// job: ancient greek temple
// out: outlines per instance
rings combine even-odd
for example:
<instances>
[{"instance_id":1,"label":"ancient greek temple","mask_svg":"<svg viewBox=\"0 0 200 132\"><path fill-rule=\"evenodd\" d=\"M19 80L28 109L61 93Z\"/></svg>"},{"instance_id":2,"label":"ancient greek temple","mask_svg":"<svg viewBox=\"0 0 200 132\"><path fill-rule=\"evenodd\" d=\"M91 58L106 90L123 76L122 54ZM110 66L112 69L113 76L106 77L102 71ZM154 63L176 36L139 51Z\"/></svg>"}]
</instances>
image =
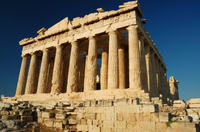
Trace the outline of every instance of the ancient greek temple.
<instances>
[{"instance_id":1,"label":"ancient greek temple","mask_svg":"<svg viewBox=\"0 0 200 132\"><path fill-rule=\"evenodd\" d=\"M157 97L162 96L163 100L172 99L170 100L178 99L178 80L177 82L173 76L168 81L166 73L167 69L161 54L149 34L143 26L147 22L143 19L143 14L139 4L137 1L132 1L119 6L119 9L115 11L105 11L101 8L97 9L98 13L92 13L81 18L79 17L74 18L73 21L69 21L67 17L48 29L43 28L38 31L38 36L34 38L25 38L18 43L23 47L22 52L22 62L15 97L23 99L48 98L52 97L69 100L98 99L104 99L126 97ZM101 65L97 65L97 60L101 61Z\"/></svg>"}]
</instances>

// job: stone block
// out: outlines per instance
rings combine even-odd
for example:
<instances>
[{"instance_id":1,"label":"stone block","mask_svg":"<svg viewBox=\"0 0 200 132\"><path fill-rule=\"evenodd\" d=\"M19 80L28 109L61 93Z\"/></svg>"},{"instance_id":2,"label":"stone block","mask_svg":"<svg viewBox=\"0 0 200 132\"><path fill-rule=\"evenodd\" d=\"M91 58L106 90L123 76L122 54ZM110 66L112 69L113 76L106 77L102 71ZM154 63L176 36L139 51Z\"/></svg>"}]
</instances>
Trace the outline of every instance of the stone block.
<instances>
[{"instance_id":1,"label":"stone block","mask_svg":"<svg viewBox=\"0 0 200 132\"><path fill-rule=\"evenodd\" d=\"M55 113L47 112L42 112L42 117L45 118L54 118L55 117Z\"/></svg>"},{"instance_id":2,"label":"stone block","mask_svg":"<svg viewBox=\"0 0 200 132\"><path fill-rule=\"evenodd\" d=\"M115 107L104 107L104 113L115 113Z\"/></svg>"},{"instance_id":3,"label":"stone block","mask_svg":"<svg viewBox=\"0 0 200 132\"><path fill-rule=\"evenodd\" d=\"M104 119L103 123L103 127L112 128L114 127L114 121L105 121Z\"/></svg>"},{"instance_id":4,"label":"stone block","mask_svg":"<svg viewBox=\"0 0 200 132\"><path fill-rule=\"evenodd\" d=\"M53 119L44 119L44 125L48 127L53 127L54 121Z\"/></svg>"},{"instance_id":5,"label":"stone block","mask_svg":"<svg viewBox=\"0 0 200 132\"><path fill-rule=\"evenodd\" d=\"M68 119L63 119L62 122L62 124L66 125L70 124L69 123Z\"/></svg>"},{"instance_id":6,"label":"stone block","mask_svg":"<svg viewBox=\"0 0 200 132\"><path fill-rule=\"evenodd\" d=\"M115 113L127 113L127 106L122 106L124 107L120 106L115 106Z\"/></svg>"},{"instance_id":7,"label":"stone block","mask_svg":"<svg viewBox=\"0 0 200 132\"><path fill-rule=\"evenodd\" d=\"M140 113L139 109L139 105L136 105L132 106L127 106L127 113Z\"/></svg>"},{"instance_id":8,"label":"stone block","mask_svg":"<svg viewBox=\"0 0 200 132\"><path fill-rule=\"evenodd\" d=\"M2 107L7 108L11 108L11 105L9 104L5 104L7 103L0 102L0 107L4 108Z\"/></svg>"},{"instance_id":9,"label":"stone block","mask_svg":"<svg viewBox=\"0 0 200 132\"><path fill-rule=\"evenodd\" d=\"M95 107L98 106L98 101L94 100L92 100L91 103L91 107Z\"/></svg>"},{"instance_id":10,"label":"stone block","mask_svg":"<svg viewBox=\"0 0 200 132\"><path fill-rule=\"evenodd\" d=\"M38 117L42 117L42 112L41 111L37 111L37 115Z\"/></svg>"},{"instance_id":11,"label":"stone block","mask_svg":"<svg viewBox=\"0 0 200 132\"><path fill-rule=\"evenodd\" d=\"M150 122L150 113L143 113L143 121L146 122Z\"/></svg>"},{"instance_id":12,"label":"stone block","mask_svg":"<svg viewBox=\"0 0 200 132\"><path fill-rule=\"evenodd\" d=\"M32 121L33 119L33 117L31 116L21 116L21 121L24 122Z\"/></svg>"},{"instance_id":13,"label":"stone block","mask_svg":"<svg viewBox=\"0 0 200 132\"><path fill-rule=\"evenodd\" d=\"M63 127L62 121L55 121L54 123L54 127L57 128L62 129Z\"/></svg>"},{"instance_id":14,"label":"stone block","mask_svg":"<svg viewBox=\"0 0 200 132\"><path fill-rule=\"evenodd\" d=\"M139 130L140 128L140 123L138 122L127 122L127 127L128 129Z\"/></svg>"},{"instance_id":15,"label":"stone block","mask_svg":"<svg viewBox=\"0 0 200 132\"><path fill-rule=\"evenodd\" d=\"M94 113L104 113L104 107L93 107L95 108L94 111L95 109Z\"/></svg>"},{"instance_id":16,"label":"stone block","mask_svg":"<svg viewBox=\"0 0 200 132\"><path fill-rule=\"evenodd\" d=\"M135 114L133 113L124 113L123 116L123 120L129 122L135 121Z\"/></svg>"},{"instance_id":17,"label":"stone block","mask_svg":"<svg viewBox=\"0 0 200 132\"><path fill-rule=\"evenodd\" d=\"M185 107L185 103L181 100L174 100L173 105L173 107L180 107L184 108Z\"/></svg>"},{"instance_id":18,"label":"stone block","mask_svg":"<svg viewBox=\"0 0 200 132\"><path fill-rule=\"evenodd\" d=\"M166 123L164 122L155 122L155 127L157 131L165 131L163 130L167 129Z\"/></svg>"},{"instance_id":19,"label":"stone block","mask_svg":"<svg viewBox=\"0 0 200 132\"><path fill-rule=\"evenodd\" d=\"M102 100L98 100L98 104L95 106L102 107L104 106L104 101Z\"/></svg>"},{"instance_id":20,"label":"stone block","mask_svg":"<svg viewBox=\"0 0 200 132\"><path fill-rule=\"evenodd\" d=\"M155 122L140 122L140 127L141 131L155 131Z\"/></svg>"},{"instance_id":21,"label":"stone block","mask_svg":"<svg viewBox=\"0 0 200 132\"><path fill-rule=\"evenodd\" d=\"M100 127L98 127L94 125L89 125L89 132L100 132Z\"/></svg>"},{"instance_id":22,"label":"stone block","mask_svg":"<svg viewBox=\"0 0 200 132\"><path fill-rule=\"evenodd\" d=\"M1 111L1 115L10 115L10 112L8 111Z\"/></svg>"},{"instance_id":23,"label":"stone block","mask_svg":"<svg viewBox=\"0 0 200 132\"><path fill-rule=\"evenodd\" d=\"M98 126L99 124L99 120L93 120L93 125L94 125Z\"/></svg>"},{"instance_id":24,"label":"stone block","mask_svg":"<svg viewBox=\"0 0 200 132\"><path fill-rule=\"evenodd\" d=\"M189 104L189 107L192 108L200 108L200 104Z\"/></svg>"},{"instance_id":25,"label":"stone block","mask_svg":"<svg viewBox=\"0 0 200 132\"><path fill-rule=\"evenodd\" d=\"M101 117L102 114L101 113L97 113L96 116L96 120L102 120Z\"/></svg>"},{"instance_id":26,"label":"stone block","mask_svg":"<svg viewBox=\"0 0 200 132\"><path fill-rule=\"evenodd\" d=\"M159 113L150 113L150 121L153 122L158 122L159 120Z\"/></svg>"},{"instance_id":27,"label":"stone block","mask_svg":"<svg viewBox=\"0 0 200 132\"><path fill-rule=\"evenodd\" d=\"M39 116L37 122L40 123L44 123L44 118L40 117Z\"/></svg>"},{"instance_id":28,"label":"stone block","mask_svg":"<svg viewBox=\"0 0 200 132\"><path fill-rule=\"evenodd\" d=\"M84 115L85 119L90 119L95 120L96 118L96 114L94 113L85 113Z\"/></svg>"},{"instance_id":29,"label":"stone block","mask_svg":"<svg viewBox=\"0 0 200 132\"><path fill-rule=\"evenodd\" d=\"M115 121L115 128L126 128L126 121Z\"/></svg>"},{"instance_id":30,"label":"stone block","mask_svg":"<svg viewBox=\"0 0 200 132\"><path fill-rule=\"evenodd\" d=\"M72 125L78 124L77 123L77 122L75 118L72 118L68 119L69 124Z\"/></svg>"},{"instance_id":31,"label":"stone block","mask_svg":"<svg viewBox=\"0 0 200 132\"><path fill-rule=\"evenodd\" d=\"M108 107L113 106L113 100L104 100L104 107Z\"/></svg>"},{"instance_id":32,"label":"stone block","mask_svg":"<svg viewBox=\"0 0 200 132\"><path fill-rule=\"evenodd\" d=\"M108 113L104 114L105 116L105 120L114 120L112 121L116 120L116 114L114 113Z\"/></svg>"},{"instance_id":33,"label":"stone block","mask_svg":"<svg viewBox=\"0 0 200 132\"><path fill-rule=\"evenodd\" d=\"M171 125L172 128L196 128L196 124L191 122L192 123L180 122L173 122Z\"/></svg>"},{"instance_id":34,"label":"stone block","mask_svg":"<svg viewBox=\"0 0 200 132\"><path fill-rule=\"evenodd\" d=\"M90 107L91 105L91 101L84 101L84 106L86 107Z\"/></svg>"},{"instance_id":35,"label":"stone block","mask_svg":"<svg viewBox=\"0 0 200 132\"><path fill-rule=\"evenodd\" d=\"M146 113L155 112L155 106L153 105L139 105L139 111L142 112Z\"/></svg>"},{"instance_id":36,"label":"stone block","mask_svg":"<svg viewBox=\"0 0 200 132\"><path fill-rule=\"evenodd\" d=\"M3 120L13 120L13 116L8 115L4 115L0 118Z\"/></svg>"},{"instance_id":37,"label":"stone block","mask_svg":"<svg viewBox=\"0 0 200 132\"><path fill-rule=\"evenodd\" d=\"M116 113L116 120L118 121L122 121L123 119L123 113ZM127 114L127 113L126 112L126 114Z\"/></svg>"},{"instance_id":38,"label":"stone block","mask_svg":"<svg viewBox=\"0 0 200 132\"><path fill-rule=\"evenodd\" d=\"M77 125L77 131L89 131L89 126L87 125Z\"/></svg>"},{"instance_id":39,"label":"stone block","mask_svg":"<svg viewBox=\"0 0 200 132\"><path fill-rule=\"evenodd\" d=\"M81 119L80 122L81 125L87 125L87 120L85 119Z\"/></svg>"},{"instance_id":40,"label":"stone block","mask_svg":"<svg viewBox=\"0 0 200 132\"><path fill-rule=\"evenodd\" d=\"M162 122L168 122L169 120L169 113L165 112L159 112L159 121Z\"/></svg>"},{"instance_id":41,"label":"stone block","mask_svg":"<svg viewBox=\"0 0 200 132\"><path fill-rule=\"evenodd\" d=\"M115 99L113 103L115 107L116 106L124 106L126 102L125 99L126 98L121 98L123 99Z\"/></svg>"},{"instance_id":42,"label":"stone block","mask_svg":"<svg viewBox=\"0 0 200 132\"><path fill-rule=\"evenodd\" d=\"M134 113L135 120L133 121L138 122L139 122L143 120L143 114L141 113Z\"/></svg>"},{"instance_id":43,"label":"stone block","mask_svg":"<svg viewBox=\"0 0 200 132\"><path fill-rule=\"evenodd\" d=\"M139 105L140 101L139 102L139 98L133 98L132 100L132 104L135 105Z\"/></svg>"},{"instance_id":44,"label":"stone block","mask_svg":"<svg viewBox=\"0 0 200 132\"><path fill-rule=\"evenodd\" d=\"M113 131L116 132L125 132L125 128L113 128Z\"/></svg>"},{"instance_id":45,"label":"stone block","mask_svg":"<svg viewBox=\"0 0 200 132\"><path fill-rule=\"evenodd\" d=\"M101 132L113 132L112 129L113 128L105 127L101 127Z\"/></svg>"},{"instance_id":46,"label":"stone block","mask_svg":"<svg viewBox=\"0 0 200 132\"><path fill-rule=\"evenodd\" d=\"M93 125L93 120L89 119L87 119L87 125Z\"/></svg>"},{"instance_id":47,"label":"stone block","mask_svg":"<svg viewBox=\"0 0 200 132\"><path fill-rule=\"evenodd\" d=\"M69 112L73 112L75 108L76 107L65 107L64 110Z\"/></svg>"},{"instance_id":48,"label":"stone block","mask_svg":"<svg viewBox=\"0 0 200 132\"><path fill-rule=\"evenodd\" d=\"M10 115L19 115L19 111L10 111Z\"/></svg>"},{"instance_id":49,"label":"stone block","mask_svg":"<svg viewBox=\"0 0 200 132\"><path fill-rule=\"evenodd\" d=\"M27 116L32 115L32 110L30 109L22 109L19 113L19 115L23 116Z\"/></svg>"},{"instance_id":50,"label":"stone block","mask_svg":"<svg viewBox=\"0 0 200 132\"><path fill-rule=\"evenodd\" d=\"M56 113L56 114L55 118L58 119L65 119L66 118L66 114L62 113Z\"/></svg>"}]
</instances>

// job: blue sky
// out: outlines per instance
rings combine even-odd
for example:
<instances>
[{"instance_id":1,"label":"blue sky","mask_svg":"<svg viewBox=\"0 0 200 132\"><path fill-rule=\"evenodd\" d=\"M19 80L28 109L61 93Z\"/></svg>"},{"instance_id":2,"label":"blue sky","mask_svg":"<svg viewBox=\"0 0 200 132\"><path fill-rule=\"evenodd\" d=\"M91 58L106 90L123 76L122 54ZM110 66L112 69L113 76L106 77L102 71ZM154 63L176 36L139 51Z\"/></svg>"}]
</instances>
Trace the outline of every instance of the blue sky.
<instances>
[{"instance_id":1,"label":"blue sky","mask_svg":"<svg viewBox=\"0 0 200 132\"><path fill-rule=\"evenodd\" d=\"M200 0L190 0L192 1L184 0L139 0L139 1L144 17L147 21L146 28L162 55L167 67L167 77L174 76L179 82L179 93L180 99L188 100L191 98L200 98L200 39ZM117 10L119 5L122 5L127 0L75 0L71 1L65 0L36 0L32 1L22 0L1 0L0 3L0 58L0 95L3 94L7 96L14 96L17 84L21 63L21 52L22 48L18 42L24 38L35 37L37 36L37 31L43 27L47 28L47 29L66 17L68 17L71 21L74 17L83 16L97 11L95 9L102 7L105 11L113 10Z\"/></svg>"}]
</instances>

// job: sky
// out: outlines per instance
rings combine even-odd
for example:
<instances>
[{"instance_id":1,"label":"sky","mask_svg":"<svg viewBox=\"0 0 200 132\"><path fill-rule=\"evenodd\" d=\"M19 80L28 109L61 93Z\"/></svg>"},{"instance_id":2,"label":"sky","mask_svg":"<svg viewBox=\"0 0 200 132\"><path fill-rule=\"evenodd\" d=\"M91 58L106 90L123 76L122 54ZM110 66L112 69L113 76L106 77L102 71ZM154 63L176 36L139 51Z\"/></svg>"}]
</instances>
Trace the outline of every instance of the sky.
<instances>
[{"instance_id":1,"label":"sky","mask_svg":"<svg viewBox=\"0 0 200 132\"><path fill-rule=\"evenodd\" d=\"M200 0L138 0L140 4L142 11L147 22L144 26L161 53L167 68L167 78L174 76L179 82L179 94L180 100L188 100L191 98L200 98L200 24ZM22 48L18 42L24 38L37 37L37 31L44 27L47 29L49 28L61 20L67 17L71 20L76 17L83 17L88 14L96 12L96 8L102 8L106 11L117 10L119 5L123 5L124 2L129 2L126 0L71 0L73 1L65 0L33 0L35 1L27 0L0 0L0 74L0 94L11 97L15 95L16 88L22 59L21 54Z\"/></svg>"}]
</instances>

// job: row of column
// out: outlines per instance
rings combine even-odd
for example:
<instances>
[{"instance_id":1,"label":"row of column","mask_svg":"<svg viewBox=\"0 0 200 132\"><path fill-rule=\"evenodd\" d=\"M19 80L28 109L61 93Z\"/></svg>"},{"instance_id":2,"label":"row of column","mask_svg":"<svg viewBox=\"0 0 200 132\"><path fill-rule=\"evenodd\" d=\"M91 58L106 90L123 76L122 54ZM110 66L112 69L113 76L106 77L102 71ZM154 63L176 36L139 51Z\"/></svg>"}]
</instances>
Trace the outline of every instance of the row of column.
<instances>
[{"instance_id":1,"label":"row of column","mask_svg":"<svg viewBox=\"0 0 200 132\"><path fill-rule=\"evenodd\" d=\"M127 28L129 35L128 53L129 81L129 88L139 89L139 90L143 89L147 92L151 92L153 94L158 95L164 81L164 72L162 67L157 58L155 58L155 53L151 50L149 45L145 46L144 41L144 37L140 36L138 40L138 30L136 24ZM101 79L101 89L117 89L115 88L125 89L125 81L126 77L125 72L125 57L124 50L122 46L118 44L117 33L118 31L114 30L109 32L109 48L107 47L103 48L102 54ZM35 52L31 56L31 60L26 84L26 79L28 67L28 62L29 58L27 56L23 56L23 57L16 93L16 95L23 95L25 90L25 95L26 94L33 94L34 89L36 81L35 77L37 61L37 56ZM89 37L89 42L88 55L86 58L85 74L84 83L84 92L89 91L96 90L97 61L97 40L94 36ZM77 92L79 49L79 45L78 41L76 41L71 43L71 50L69 66L66 89L67 93ZM51 92L52 94L61 92L62 82L61 75L62 61L63 51L62 53L63 45L56 45L56 52L53 70ZM37 94L44 93L47 91L48 66L49 62L49 50L44 48L43 53L41 67L39 76L39 80L37 88ZM25 83L27 88L25 89Z\"/></svg>"}]
</instances>

